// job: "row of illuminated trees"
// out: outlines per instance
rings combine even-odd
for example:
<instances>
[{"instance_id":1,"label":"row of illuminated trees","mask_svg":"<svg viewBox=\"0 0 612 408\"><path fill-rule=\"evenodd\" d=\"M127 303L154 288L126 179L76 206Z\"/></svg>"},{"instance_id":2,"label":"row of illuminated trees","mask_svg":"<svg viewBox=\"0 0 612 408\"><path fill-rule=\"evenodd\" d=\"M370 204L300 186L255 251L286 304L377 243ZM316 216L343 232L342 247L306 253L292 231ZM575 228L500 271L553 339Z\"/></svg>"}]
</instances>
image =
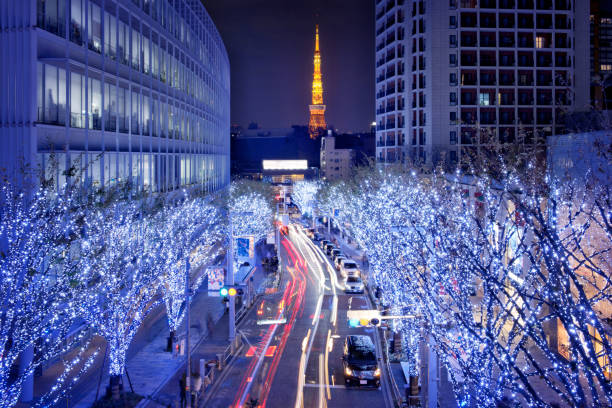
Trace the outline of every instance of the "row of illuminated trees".
<instances>
[{"instance_id":1,"label":"row of illuminated trees","mask_svg":"<svg viewBox=\"0 0 612 408\"><path fill-rule=\"evenodd\" d=\"M316 198L320 214L334 214L333 209L341 209L335 221L348 230L366 252L370 265L370 286L381 287L383 304L389 305L399 315L413 315L417 318L396 321L395 329L402 331L405 350L415 376L419 373L419 349L426 342L433 347L448 371L458 402L461 406L494 406L504 399L530 406L607 406L612 404L612 367L610 360L612 353L612 217L610 176L562 180L551 177L535 177L533 168L519 171L502 167L496 176L438 172L425 176L402 172L376 170L355 180L323 186L306 199L299 199L304 205ZM299 191L313 191L312 185L299 187Z\"/></svg>"},{"instance_id":2,"label":"row of illuminated trees","mask_svg":"<svg viewBox=\"0 0 612 408\"><path fill-rule=\"evenodd\" d=\"M78 192L67 188L59 194L42 189L27 197L6 184L0 191L0 370L0 406L9 407L16 404L26 382L42 364L70 352L71 358L64 361L63 370L50 390L33 403L40 406L54 405L93 363L100 350L94 347L85 330L69 336L76 326L83 325L104 338L108 346L110 385L117 385L125 370L127 350L146 316L160 304L164 303L171 335L177 331L182 321L185 308L186 271L207 265L223 251L227 243L228 214L235 210L248 211L253 216L230 220L240 233L261 237L271 228L271 210L268 200L259 192L251 191L246 199L241 192L227 194L223 197L189 197L185 194L171 200L112 200L101 205L82 200ZM191 282L192 287L198 287L205 275L200 273ZM18 362L21 368L18 377L10 374Z\"/></svg>"}]
</instances>

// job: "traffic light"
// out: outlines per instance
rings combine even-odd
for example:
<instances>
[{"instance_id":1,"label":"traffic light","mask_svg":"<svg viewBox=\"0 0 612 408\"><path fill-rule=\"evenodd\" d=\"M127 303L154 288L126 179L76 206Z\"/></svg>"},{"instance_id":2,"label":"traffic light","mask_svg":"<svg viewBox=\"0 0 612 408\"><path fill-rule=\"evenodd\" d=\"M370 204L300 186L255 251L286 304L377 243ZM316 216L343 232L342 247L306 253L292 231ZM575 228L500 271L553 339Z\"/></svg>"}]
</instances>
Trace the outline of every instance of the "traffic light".
<instances>
[{"instance_id":1,"label":"traffic light","mask_svg":"<svg viewBox=\"0 0 612 408\"><path fill-rule=\"evenodd\" d=\"M243 296L244 291L242 288L228 285L222 287L219 291L220 296L224 298L225 299L222 300L227 301L229 297L233 297L237 295Z\"/></svg>"}]
</instances>

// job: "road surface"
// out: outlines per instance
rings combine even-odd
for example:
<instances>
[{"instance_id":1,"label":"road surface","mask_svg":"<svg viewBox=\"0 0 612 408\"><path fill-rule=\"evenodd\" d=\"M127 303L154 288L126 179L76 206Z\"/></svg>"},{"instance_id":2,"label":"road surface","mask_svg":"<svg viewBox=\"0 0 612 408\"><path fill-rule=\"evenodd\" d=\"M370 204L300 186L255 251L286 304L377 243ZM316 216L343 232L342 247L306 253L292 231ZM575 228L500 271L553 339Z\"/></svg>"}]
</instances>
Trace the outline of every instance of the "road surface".
<instances>
[{"instance_id":1,"label":"road surface","mask_svg":"<svg viewBox=\"0 0 612 408\"><path fill-rule=\"evenodd\" d=\"M380 348L376 351L381 369L381 387L377 389L357 389L345 387L341 357L345 337L350 334L368 334L379 348L380 342L374 328L349 328L347 320L347 309L371 309L367 295L349 295L344 293L342 278L322 251L306 236L301 226L293 224L281 244L281 258L283 277L277 293L265 294L251 311L240 328L245 344L243 351L226 369L221 383L206 401L206 406L215 407L339 407L393 407L388 386L387 374L383 367Z\"/></svg>"}]
</instances>

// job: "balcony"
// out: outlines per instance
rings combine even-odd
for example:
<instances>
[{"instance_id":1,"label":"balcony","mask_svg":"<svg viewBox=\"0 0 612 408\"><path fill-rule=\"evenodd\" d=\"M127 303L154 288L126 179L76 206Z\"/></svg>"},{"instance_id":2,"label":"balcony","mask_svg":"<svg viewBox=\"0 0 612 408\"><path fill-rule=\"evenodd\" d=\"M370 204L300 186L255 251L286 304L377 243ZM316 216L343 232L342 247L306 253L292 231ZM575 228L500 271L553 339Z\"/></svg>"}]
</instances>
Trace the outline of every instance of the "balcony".
<instances>
[{"instance_id":1,"label":"balcony","mask_svg":"<svg viewBox=\"0 0 612 408\"><path fill-rule=\"evenodd\" d=\"M533 15L529 14L519 14L518 19L518 28L521 29L531 29L534 27L533 20Z\"/></svg>"},{"instance_id":2,"label":"balcony","mask_svg":"<svg viewBox=\"0 0 612 408\"><path fill-rule=\"evenodd\" d=\"M551 105L552 103L552 96L550 95L538 95L537 100L537 104L540 105Z\"/></svg>"},{"instance_id":3,"label":"balcony","mask_svg":"<svg viewBox=\"0 0 612 408\"><path fill-rule=\"evenodd\" d=\"M500 124L505 125L510 125L515 124L515 121L513 115L506 112L501 112L500 115Z\"/></svg>"},{"instance_id":4,"label":"balcony","mask_svg":"<svg viewBox=\"0 0 612 408\"><path fill-rule=\"evenodd\" d=\"M481 74L480 81L480 85L485 85L489 86L497 84L496 83L495 78L495 74Z\"/></svg>"},{"instance_id":5,"label":"balcony","mask_svg":"<svg viewBox=\"0 0 612 408\"><path fill-rule=\"evenodd\" d=\"M464 47L476 47L477 45L476 37L474 36L462 36L461 39L461 46ZM456 47L456 44L453 46ZM452 43L451 46L452 47L453 47Z\"/></svg>"},{"instance_id":6,"label":"balcony","mask_svg":"<svg viewBox=\"0 0 612 408\"><path fill-rule=\"evenodd\" d=\"M464 66L476 66L476 58L475 56L467 55L469 56L463 55L461 57L461 65Z\"/></svg>"}]
</instances>

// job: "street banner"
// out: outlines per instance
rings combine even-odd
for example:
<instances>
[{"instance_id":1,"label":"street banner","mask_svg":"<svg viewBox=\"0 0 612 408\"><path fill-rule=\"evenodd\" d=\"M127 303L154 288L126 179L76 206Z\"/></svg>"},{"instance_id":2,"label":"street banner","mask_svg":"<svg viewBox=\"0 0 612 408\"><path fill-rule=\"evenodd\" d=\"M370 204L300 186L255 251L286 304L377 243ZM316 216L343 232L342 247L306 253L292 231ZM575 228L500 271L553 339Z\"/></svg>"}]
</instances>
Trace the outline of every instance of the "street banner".
<instances>
[{"instance_id":1,"label":"street banner","mask_svg":"<svg viewBox=\"0 0 612 408\"><path fill-rule=\"evenodd\" d=\"M224 268L216 266L214 267L210 267L207 269L208 283L208 291L216 293L218 295L219 291L223 286L225 277Z\"/></svg>"},{"instance_id":2,"label":"street banner","mask_svg":"<svg viewBox=\"0 0 612 408\"><path fill-rule=\"evenodd\" d=\"M245 236L243 237L236 237L234 246L235 250L235 257L242 259L248 258L250 259L254 258L254 236Z\"/></svg>"}]
</instances>

